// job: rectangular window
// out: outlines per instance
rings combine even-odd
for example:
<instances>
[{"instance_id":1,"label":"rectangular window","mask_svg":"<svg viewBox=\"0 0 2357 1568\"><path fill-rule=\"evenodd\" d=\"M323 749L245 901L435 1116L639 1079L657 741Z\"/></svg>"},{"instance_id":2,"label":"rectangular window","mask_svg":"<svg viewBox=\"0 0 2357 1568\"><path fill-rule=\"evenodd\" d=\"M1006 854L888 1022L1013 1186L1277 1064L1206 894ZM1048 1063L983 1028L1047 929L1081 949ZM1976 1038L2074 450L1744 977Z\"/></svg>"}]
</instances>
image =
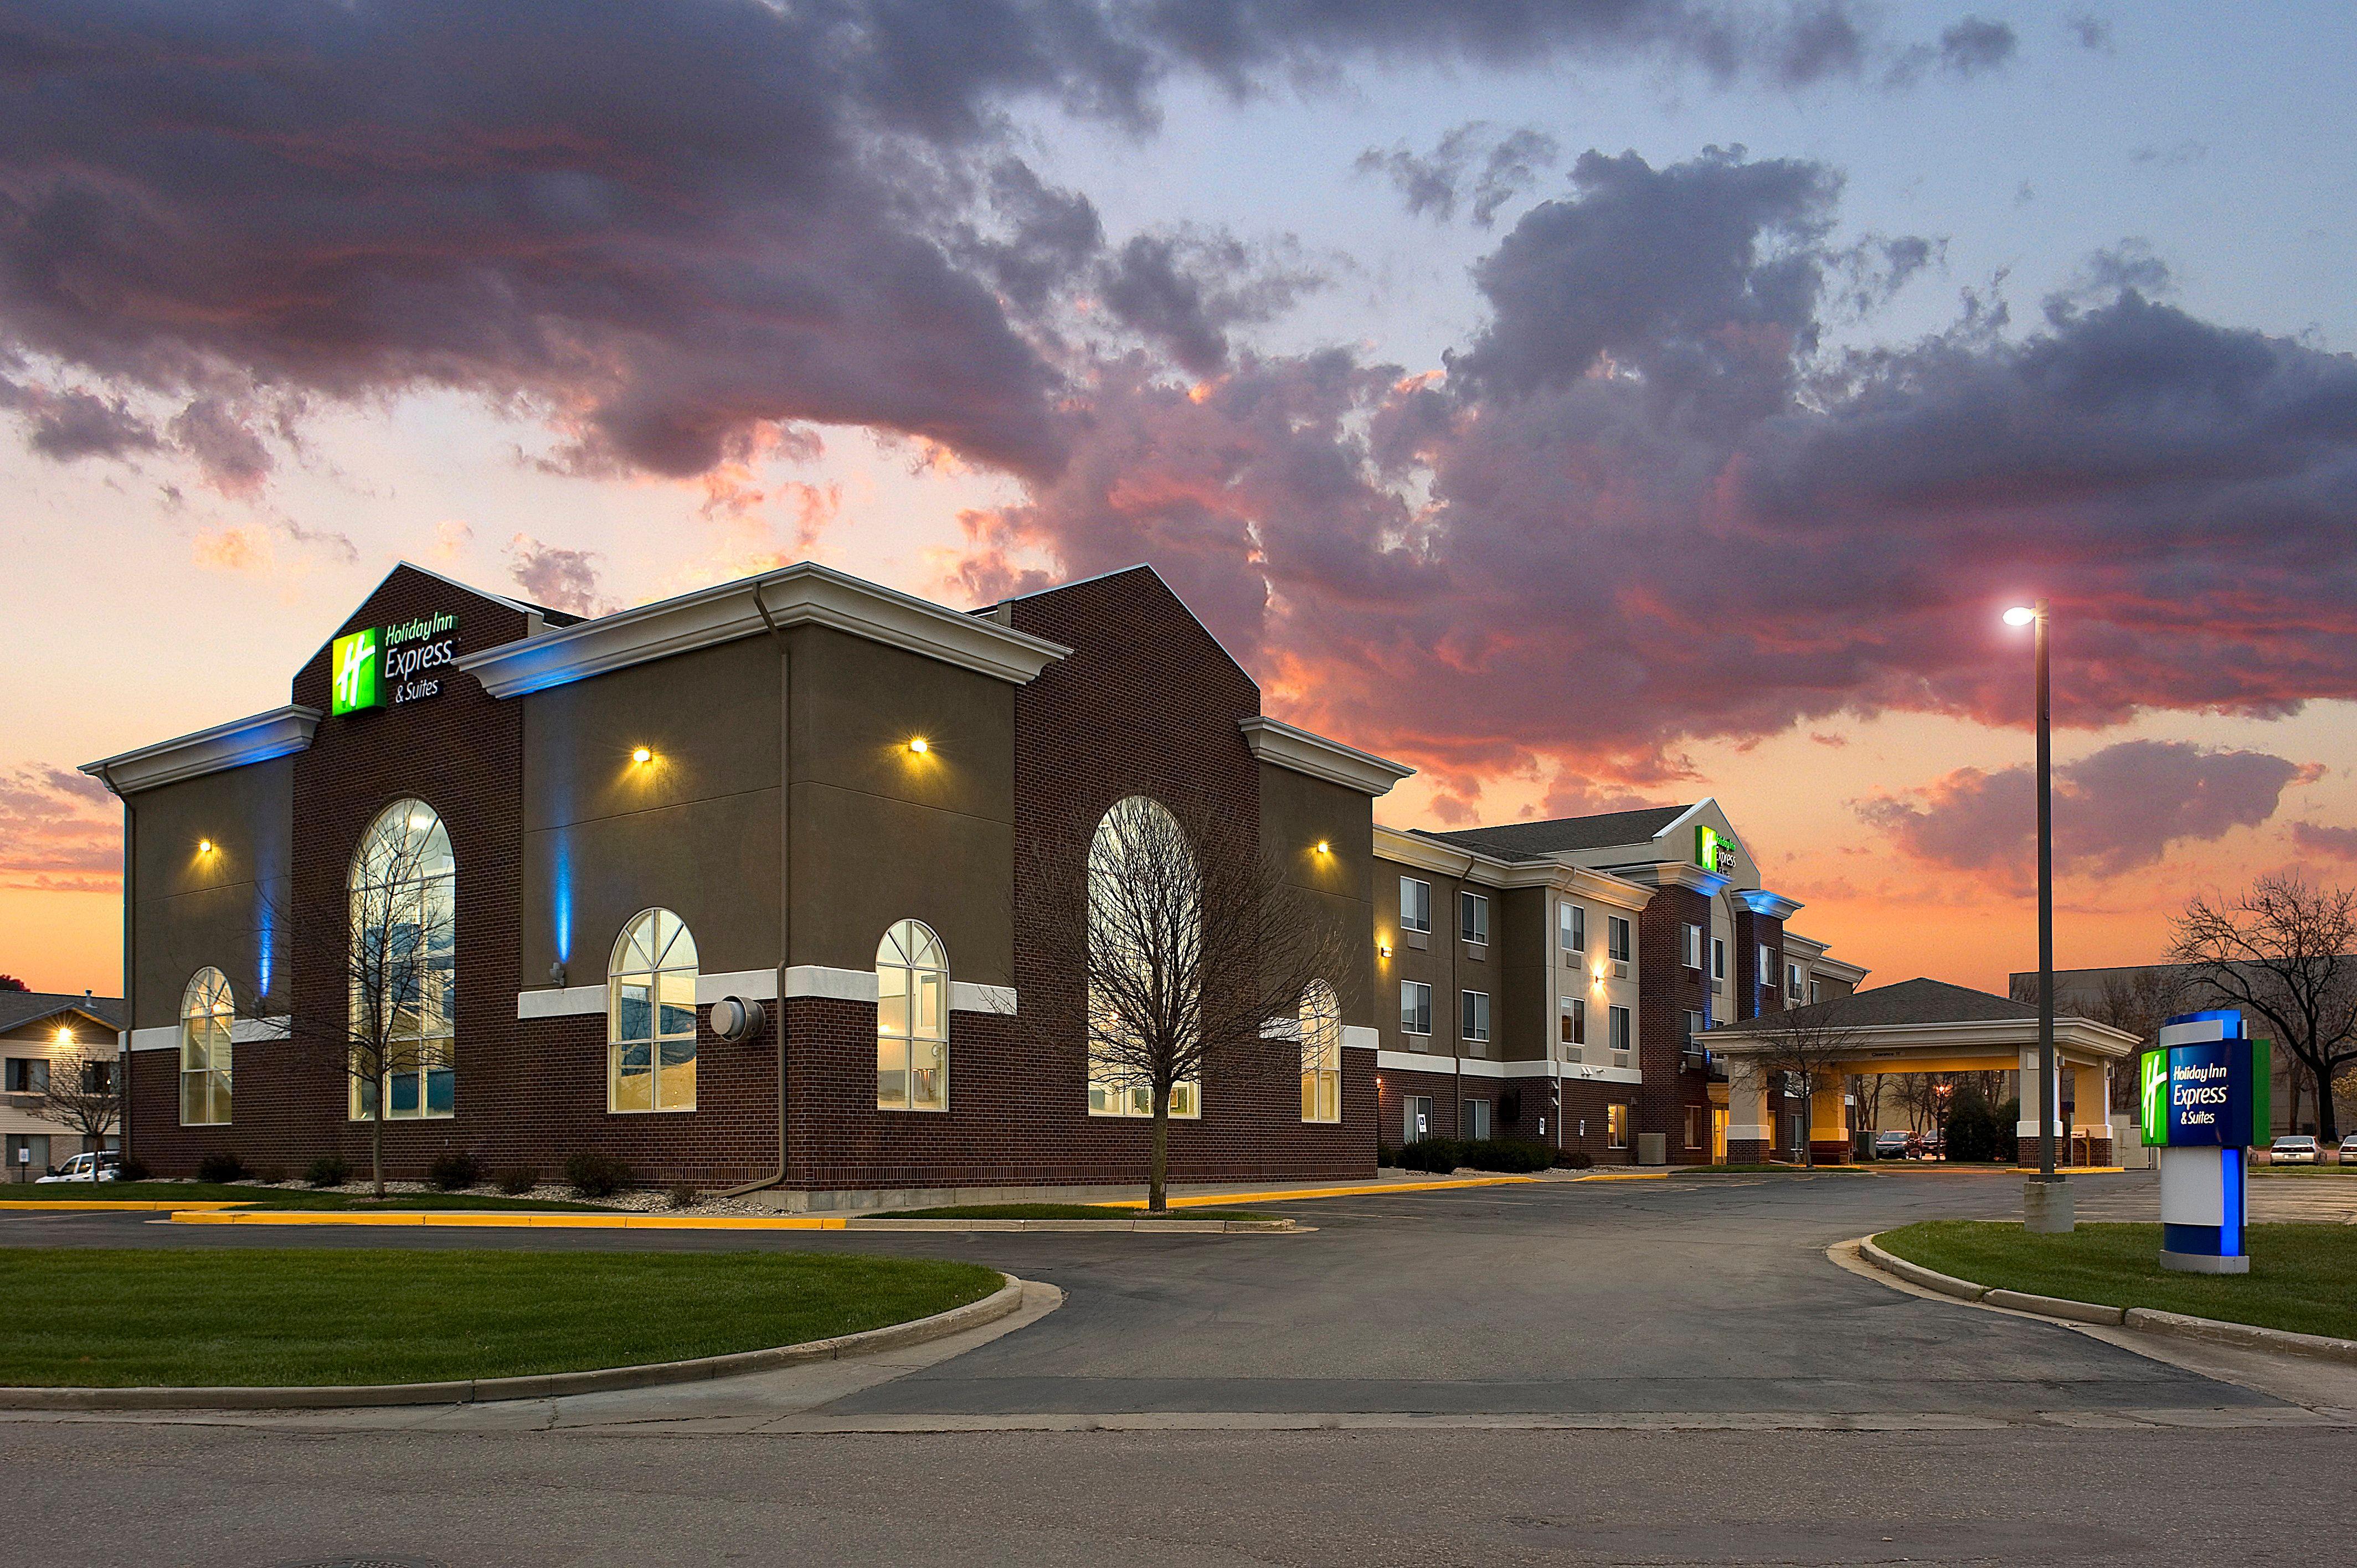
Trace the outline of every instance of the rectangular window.
<instances>
[{"instance_id":1,"label":"rectangular window","mask_svg":"<svg viewBox=\"0 0 2357 1568\"><path fill-rule=\"evenodd\" d=\"M1400 914L1402 929L1405 930L1428 933L1430 929L1430 886L1426 881L1404 876L1400 880Z\"/></svg>"},{"instance_id":2,"label":"rectangular window","mask_svg":"<svg viewBox=\"0 0 2357 1568\"><path fill-rule=\"evenodd\" d=\"M1466 1121L1465 1135L1469 1139L1485 1140L1492 1136L1491 1102L1487 1100L1471 1100L1465 1102Z\"/></svg>"},{"instance_id":3,"label":"rectangular window","mask_svg":"<svg viewBox=\"0 0 2357 1568\"><path fill-rule=\"evenodd\" d=\"M1581 999L1574 999L1569 1002L1567 1009L1561 1015L1560 1028L1562 1043L1573 1046L1585 1045L1585 1004Z\"/></svg>"},{"instance_id":4,"label":"rectangular window","mask_svg":"<svg viewBox=\"0 0 2357 1568\"><path fill-rule=\"evenodd\" d=\"M1490 901L1486 896L1463 891L1460 895L1460 939L1470 943L1487 944L1490 937Z\"/></svg>"},{"instance_id":5,"label":"rectangular window","mask_svg":"<svg viewBox=\"0 0 2357 1568\"><path fill-rule=\"evenodd\" d=\"M1566 901L1558 907L1560 947L1566 951L1584 952L1586 946L1586 922L1584 907Z\"/></svg>"},{"instance_id":6,"label":"rectangular window","mask_svg":"<svg viewBox=\"0 0 2357 1568\"><path fill-rule=\"evenodd\" d=\"M1684 967L1692 971L1699 972L1703 969L1704 935L1702 928L1698 925L1689 923L1682 926Z\"/></svg>"},{"instance_id":7,"label":"rectangular window","mask_svg":"<svg viewBox=\"0 0 2357 1568\"><path fill-rule=\"evenodd\" d=\"M30 1182L35 1176L48 1173L51 1152L50 1134L8 1134L5 1148L7 1168L5 1180Z\"/></svg>"},{"instance_id":8,"label":"rectangular window","mask_svg":"<svg viewBox=\"0 0 2357 1568\"><path fill-rule=\"evenodd\" d=\"M1700 1011L1689 1010L1686 1015L1685 1046L1690 1050L1699 1050L1703 1048L1701 1038L1706 1027L1706 1014Z\"/></svg>"},{"instance_id":9,"label":"rectangular window","mask_svg":"<svg viewBox=\"0 0 2357 1568\"><path fill-rule=\"evenodd\" d=\"M1803 979L1800 964L1789 962L1786 967L1786 992L1788 999L1796 1003L1802 1000L1804 993Z\"/></svg>"},{"instance_id":10,"label":"rectangular window","mask_svg":"<svg viewBox=\"0 0 2357 1568\"><path fill-rule=\"evenodd\" d=\"M1609 1007L1609 1047L1617 1052L1626 1052L1631 1048L1631 1010L1624 1006L1613 1005Z\"/></svg>"},{"instance_id":11,"label":"rectangular window","mask_svg":"<svg viewBox=\"0 0 2357 1568\"><path fill-rule=\"evenodd\" d=\"M6 1093L44 1093L48 1087L49 1062L44 1058L10 1058L5 1060L5 1075Z\"/></svg>"},{"instance_id":12,"label":"rectangular window","mask_svg":"<svg viewBox=\"0 0 2357 1568\"><path fill-rule=\"evenodd\" d=\"M1815 1004L1822 1001L1821 983L1813 977L1808 983L1808 1000L1811 1004Z\"/></svg>"},{"instance_id":13,"label":"rectangular window","mask_svg":"<svg viewBox=\"0 0 2357 1568\"><path fill-rule=\"evenodd\" d=\"M1485 1043L1491 1038L1491 996L1485 993L1468 991L1461 993L1462 1037L1468 1042Z\"/></svg>"},{"instance_id":14,"label":"rectangular window","mask_svg":"<svg viewBox=\"0 0 2357 1568\"><path fill-rule=\"evenodd\" d=\"M1401 985L1401 1029L1405 1034L1428 1036L1431 1032L1431 987L1426 983L1415 982L1403 982Z\"/></svg>"},{"instance_id":15,"label":"rectangular window","mask_svg":"<svg viewBox=\"0 0 2357 1568\"><path fill-rule=\"evenodd\" d=\"M1775 965L1771 950L1765 943L1756 944L1755 965L1755 983L1763 990L1770 984L1770 977L1775 972Z\"/></svg>"},{"instance_id":16,"label":"rectangular window","mask_svg":"<svg viewBox=\"0 0 2357 1568\"><path fill-rule=\"evenodd\" d=\"M1630 1107L1627 1103L1614 1102L1607 1106L1608 1148L1624 1151L1628 1146L1629 1119Z\"/></svg>"},{"instance_id":17,"label":"rectangular window","mask_svg":"<svg viewBox=\"0 0 2357 1568\"><path fill-rule=\"evenodd\" d=\"M1427 1096L1403 1096L1404 1115L1403 1142L1413 1144L1433 1135L1433 1100Z\"/></svg>"},{"instance_id":18,"label":"rectangular window","mask_svg":"<svg viewBox=\"0 0 2357 1568\"><path fill-rule=\"evenodd\" d=\"M1725 939L1714 937L1712 940L1712 979L1722 983L1727 979L1727 942Z\"/></svg>"},{"instance_id":19,"label":"rectangular window","mask_svg":"<svg viewBox=\"0 0 2357 1568\"><path fill-rule=\"evenodd\" d=\"M1622 917L1608 917L1609 955L1615 963L1628 962L1631 955L1631 922Z\"/></svg>"},{"instance_id":20,"label":"rectangular window","mask_svg":"<svg viewBox=\"0 0 2357 1568\"><path fill-rule=\"evenodd\" d=\"M1706 1107L1690 1104L1684 1108L1684 1147L1690 1151L1697 1151L1705 1147Z\"/></svg>"},{"instance_id":21,"label":"rectangular window","mask_svg":"<svg viewBox=\"0 0 2357 1568\"><path fill-rule=\"evenodd\" d=\"M104 1096L113 1093L113 1063L106 1061L91 1061L82 1064L82 1090L83 1093Z\"/></svg>"}]
</instances>

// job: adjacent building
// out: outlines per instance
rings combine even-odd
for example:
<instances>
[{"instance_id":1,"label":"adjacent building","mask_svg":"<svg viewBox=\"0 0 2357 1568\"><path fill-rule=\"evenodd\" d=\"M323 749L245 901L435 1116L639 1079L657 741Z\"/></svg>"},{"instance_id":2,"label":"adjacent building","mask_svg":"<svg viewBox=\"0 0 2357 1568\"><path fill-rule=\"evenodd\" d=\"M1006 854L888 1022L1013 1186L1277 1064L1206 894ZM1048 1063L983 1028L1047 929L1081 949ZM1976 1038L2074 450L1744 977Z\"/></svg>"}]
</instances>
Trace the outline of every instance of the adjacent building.
<instances>
[{"instance_id":1,"label":"adjacent building","mask_svg":"<svg viewBox=\"0 0 2357 1568\"><path fill-rule=\"evenodd\" d=\"M1432 1134L1530 1136L1609 1160L1702 1161L1728 1152L1726 1085L1702 1038L1710 1026L1857 984L1864 972L1784 928L1797 903L1763 886L1757 859L1716 802L1437 833L1376 828L1372 805L1410 769L1265 716L1257 686L1151 569L1138 567L961 612L806 563L590 620L486 592L404 563L327 637L273 711L88 765L125 807L128 1144L157 1174L185 1174L213 1151L295 1173L321 1154L362 1162L380 1108L393 1175L416 1176L440 1154L553 1176L576 1154L618 1156L643 1179L765 1193L796 1209L1055 1191L1138 1180L1150 1137L1142 1097L1106 1074L1071 1029L1090 917L1038 869L1081 865L1118 802L1180 804L1241 826L1301 898L1362 940L1296 1019L1270 1019L1249 1061L1222 1046L1174 1104L1172 1179L1317 1181L1371 1176L1381 1146ZM388 987L356 971L354 933L372 924L408 977ZM1298 1070L1267 1071L1269 1039L1299 1052ZM349 1042L366 1022L374 1056L356 1073Z\"/></svg>"},{"instance_id":2,"label":"adjacent building","mask_svg":"<svg viewBox=\"0 0 2357 1568\"><path fill-rule=\"evenodd\" d=\"M0 991L0 1155L5 1161L5 1181L32 1181L79 1154L101 1146L117 1148L119 1134L90 1135L56 1119L48 1091L53 1073L69 1070L85 1073L95 1094L102 1097L111 1086L124 1016L121 1000L91 994Z\"/></svg>"}]
</instances>

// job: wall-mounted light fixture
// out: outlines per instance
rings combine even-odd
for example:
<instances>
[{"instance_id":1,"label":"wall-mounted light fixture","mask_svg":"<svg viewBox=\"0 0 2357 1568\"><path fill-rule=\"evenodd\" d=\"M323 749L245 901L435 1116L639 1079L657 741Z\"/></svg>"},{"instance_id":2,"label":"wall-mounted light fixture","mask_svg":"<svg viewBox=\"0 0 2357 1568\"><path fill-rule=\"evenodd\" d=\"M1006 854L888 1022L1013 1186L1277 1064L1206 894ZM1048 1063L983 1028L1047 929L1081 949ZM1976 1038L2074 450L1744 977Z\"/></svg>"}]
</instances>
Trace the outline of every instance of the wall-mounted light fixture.
<instances>
[{"instance_id":1,"label":"wall-mounted light fixture","mask_svg":"<svg viewBox=\"0 0 2357 1568\"><path fill-rule=\"evenodd\" d=\"M76 1044L76 1037L73 1029L70 1026L58 1028L55 1033L54 1043L60 1047L68 1047Z\"/></svg>"},{"instance_id":2,"label":"wall-mounted light fixture","mask_svg":"<svg viewBox=\"0 0 2357 1568\"><path fill-rule=\"evenodd\" d=\"M199 854L209 854L214 852L215 845L210 837L199 839L198 848Z\"/></svg>"},{"instance_id":3,"label":"wall-mounted light fixture","mask_svg":"<svg viewBox=\"0 0 2357 1568\"><path fill-rule=\"evenodd\" d=\"M1390 943L1386 942L1378 943L1379 955L1382 959L1388 960L1393 956L1393 949Z\"/></svg>"},{"instance_id":4,"label":"wall-mounted light fixture","mask_svg":"<svg viewBox=\"0 0 2357 1568\"><path fill-rule=\"evenodd\" d=\"M1321 855L1330 854L1329 841L1320 839L1316 845L1316 853Z\"/></svg>"},{"instance_id":5,"label":"wall-mounted light fixture","mask_svg":"<svg viewBox=\"0 0 2357 1568\"><path fill-rule=\"evenodd\" d=\"M919 756L927 755L930 751L930 742L924 736L918 736L910 738L907 744L909 751Z\"/></svg>"},{"instance_id":6,"label":"wall-mounted light fixture","mask_svg":"<svg viewBox=\"0 0 2357 1568\"><path fill-rule=\"evenodd\" d=\"M641 766L647 765L652 760L653 755L650 747L641 746L635 748L631 754L631 759L634 764Z\"/></svg>"}]
</instances>

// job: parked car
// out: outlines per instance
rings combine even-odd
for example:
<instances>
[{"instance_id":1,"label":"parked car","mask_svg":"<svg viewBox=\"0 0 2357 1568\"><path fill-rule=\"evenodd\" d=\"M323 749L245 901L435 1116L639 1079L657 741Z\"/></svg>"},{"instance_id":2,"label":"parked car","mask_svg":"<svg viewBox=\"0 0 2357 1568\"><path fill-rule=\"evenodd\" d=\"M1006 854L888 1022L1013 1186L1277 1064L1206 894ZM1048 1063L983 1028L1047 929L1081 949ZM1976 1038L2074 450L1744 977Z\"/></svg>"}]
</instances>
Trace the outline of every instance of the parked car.
<instances>
[{"instance_id":1,"label":"parked car","mask_svg":"<svg viewBox=\"0 0 2357 1568\"><path fill-rule=\"evenodd\" d=\"M2267 1152L2269 1164L2297 1165L2315 1165L2319 1163L2320 1154L2317 1139L2311 1134L2287 1134L2275 1138Z\"/></svg>"},{"instance_id":2,"label":"parked car","mask_svg":"<svg viewBox=\"0 0 2357 1568\"><path fill-rule=\"evenodd\" d=\"M2357 1165L2357 1135L2344 1139L2338 1148L2338 1163L2344 1165Z\"/></svg>"},{"instance_id":3,"label":"parked car","mask_svg":"<svg viewBox=\"0 0 2357 1568\"><path fill-rule=\"evenodd\" d=\"M1886 1131L1878 1133L1873 1144L1874 1157L1878 1159L1905 1158L1914 1152L1915 1134L1901 1131Z\"/></svg>"},{"instance_id":4,"label":"parked car","mask_svg":"<svg viewBox=\"0 0 2357 1568\"><path fill-rule=\"evenodd\" d=\"M1934 1131L1922 1135L1919 1151L1920 1156L1925 1159L1944 1159L1944 1137L1940 1132Z\"/></svg>"},{"instance_id":5,"label":"parked car","mask_svg":"<svg viewBox=\"0 0 2357 1568\"><path fill-rule=\"evenodd\" d=\"M86 1152L73 1156L64 1165L36 1179L37 1184L118 1180L120 1174L120 1155L113 1153L102 1155Z\"/></svg>"}]
</instances>

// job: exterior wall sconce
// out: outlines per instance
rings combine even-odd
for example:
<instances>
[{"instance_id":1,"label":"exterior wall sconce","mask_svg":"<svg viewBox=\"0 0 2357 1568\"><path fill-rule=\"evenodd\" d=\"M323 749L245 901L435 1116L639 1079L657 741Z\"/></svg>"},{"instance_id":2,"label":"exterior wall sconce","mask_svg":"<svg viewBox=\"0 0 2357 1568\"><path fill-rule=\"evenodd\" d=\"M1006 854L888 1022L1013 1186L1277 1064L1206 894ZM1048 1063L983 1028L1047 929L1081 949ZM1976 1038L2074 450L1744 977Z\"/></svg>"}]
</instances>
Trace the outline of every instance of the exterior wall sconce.
<instances>
[{"instance_id":1,"label":"exterior wall sconce","mask_svg":"<svg viewBox=\"0 0 2357 1568\"><path fill-rule=\"evenodd\" d=\"M649 764L652 759L652 755L651 748L642 746L634 749L631 755L631 759L634 764L641 766Z\"/></svg>"},{"instance_id":2,"label":"exterior wall sconce","mask_svg":"<svg viewBox=\"0 0 2357 1568\"><path fill-rule=\"evenodd\" d=\"M1330 854L1329 841L1320 839L1316 845L1316 853L1321 855L1326 855Z\"/></svg>"},{"instance_id":3,"label":"exterior wall sconce","mask_svg":"<svg viewBox=\"0 0 2357 1568\"><path fill-rule=\"evenodd\" d=\"M1389 942L1378 943L1378 950L1380 958L1387 960L1393 956L1393 948Z\"/></svg>"},{"instance_id":4,"label":"exterior wall sconce","mask_svg":"<svg viewBox=\"0 0 2357 1568\"><path fill-rule=\"evenodd\" d=\"M930 751L930 742L925 736L919 736L910 738L908 743L908 749L913 754L920 756L927 755Z\"/></svg>"},{"instance_id":5,"label":"exterior wall sconce","mask_svg":"<svg viewBox=\"0 0 2357 1568\"><path fill-rule=\"evenodd\" d=\"M565 984L566 966L562 960L550 964L548 972L551 983L560 988Z\"/></svg>"},{"instance_id":6,"label":"exterior wall sconce","mask_svg":"<svg viewBox=\"0 0 2357 1568\"><path fill-rule=\"evenodd\" d=\"M213 853L215 846L213 842L209 837L200 838L198 848L199 854L209 854Z\"/></svg>"}]
</instances>

